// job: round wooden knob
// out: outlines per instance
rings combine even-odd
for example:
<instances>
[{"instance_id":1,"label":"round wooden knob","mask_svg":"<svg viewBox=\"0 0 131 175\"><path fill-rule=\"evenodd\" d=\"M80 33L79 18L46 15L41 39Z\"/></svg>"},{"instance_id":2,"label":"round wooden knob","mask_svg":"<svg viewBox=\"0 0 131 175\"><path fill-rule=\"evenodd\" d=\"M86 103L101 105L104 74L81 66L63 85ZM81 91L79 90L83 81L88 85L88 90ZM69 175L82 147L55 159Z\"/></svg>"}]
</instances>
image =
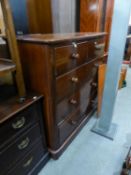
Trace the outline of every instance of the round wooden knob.
<instances>
[{"instance_id":1,"label":"round wooden knob","mask_svg":"<svg viewBox=\"0 0 131 175\"><path fill-rule=\"evenodd\" d=\"M77 59L81 56L77 53L73 53L72 56L73 59Z\"/></svg>"},{"instance_id":2,"label":"round wooden knob","mask_svg":"<svg viewBox=\"0 0 131 175\"><path fill-rule=\"evenodd\" d=\"M77 123L77 121L70 120L70 124L72 125L76 125Z\"/></svg>"},{"instance_id":3,"label":"round wooden knob","mask_svg":"<svg viewBox=\"0 0 131 175\"><path fill-rule=\"evenodd\" d=\"M73 99L71 99L70 102L71 104L76 105L77 103L77 101Z\"/></svg>"},{"instance_id":4,"label":"round wooden knob","mask_svg":"<svg viewBox=\"0 0 131 175\"><path fill-rule=\"evenodd\" d=\"M71 81L72 79L72 82L77 83L79 79L76 77L72 77Z\"/></svg>"},{"instance_id":5,"label":"round wooden knob","mask_svg":"<svg viewBox=\"0 0 131 175\"><path fill-rule=\"evenodd\" d=\"M91 86L96 87L97 87L97 83L93 82L92 81Z\"/></svg>"}]
</instances>

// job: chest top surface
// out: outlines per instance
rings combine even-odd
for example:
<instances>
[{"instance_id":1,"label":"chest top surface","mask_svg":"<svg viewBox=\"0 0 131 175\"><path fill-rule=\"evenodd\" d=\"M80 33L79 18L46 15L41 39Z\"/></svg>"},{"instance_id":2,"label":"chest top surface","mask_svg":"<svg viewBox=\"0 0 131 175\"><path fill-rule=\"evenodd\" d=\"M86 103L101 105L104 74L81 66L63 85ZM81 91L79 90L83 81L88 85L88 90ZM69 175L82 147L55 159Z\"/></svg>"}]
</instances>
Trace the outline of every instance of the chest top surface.
<instances>
[{"instance_id":1,"label":"chest top surface","mask_svg":"<svg viewBox=\"0 0 131 175\"><path fill-rule=\"evenodd\" d=\"M104 32L99 33L93 32L89 32L91 33L71 33L55 34L35 34L25 35L19 36L17 37L18 41L29 42L48 44L56 44L62 42L67 42L71 40L73 41L82 40L80 41L87 39L87 40L90 39L98 38L106 35L106 33Z\"/></svg>"}]
</instances>

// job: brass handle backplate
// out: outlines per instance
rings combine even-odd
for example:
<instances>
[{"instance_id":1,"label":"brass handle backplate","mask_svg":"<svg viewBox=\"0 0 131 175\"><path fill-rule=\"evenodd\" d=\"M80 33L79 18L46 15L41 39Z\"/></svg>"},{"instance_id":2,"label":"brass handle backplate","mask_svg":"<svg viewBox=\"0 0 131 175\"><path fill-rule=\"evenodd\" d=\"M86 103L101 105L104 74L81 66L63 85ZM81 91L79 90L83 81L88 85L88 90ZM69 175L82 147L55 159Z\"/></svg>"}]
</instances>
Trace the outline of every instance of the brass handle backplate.
<instances>
[{"instance_id":1,"label":"brass handle backplate","mask_svg":"<svg viewBox=\"0 0 131 175\"><path fill-rule=\"evenodd\" d=\"M15 129L19 129L23 127L26 121L25 117L20 117L22 118L17 121L12 123L12 128Z\"/></svg>"},{"instance_id":2,"label":"brass handle backplate","mask_svg":"<svg viewBox=\"0 0 131 175\"><path fill-rule=\"evenodd\" d=\"M31 158L27 160L23 165L24 169L25 168L31 165L32 161L33 161L33 157L34 156L30 157Z\"/></svg>"},{"instance_id":3,"label":"brass handle backplate","mask_svg":"<svg viewBox=\"0 0 131 175\"><path fill-rule=\"evenodd\" d=\"M19 145L18 143L18 149L21 150L25 149L25 148L29 145L30 141L28 137L27 137L23 140L22 141Z\"/></svg>"}]
</instances>

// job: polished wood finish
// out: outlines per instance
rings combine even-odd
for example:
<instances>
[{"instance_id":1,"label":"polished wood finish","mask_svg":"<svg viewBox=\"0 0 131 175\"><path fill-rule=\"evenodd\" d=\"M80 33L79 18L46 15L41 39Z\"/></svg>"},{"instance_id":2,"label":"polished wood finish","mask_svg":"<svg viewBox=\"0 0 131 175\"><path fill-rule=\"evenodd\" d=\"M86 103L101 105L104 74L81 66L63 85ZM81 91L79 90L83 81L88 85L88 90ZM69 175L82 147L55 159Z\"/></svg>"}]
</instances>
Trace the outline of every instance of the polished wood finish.
<instances>
[{"instance_id":1,"label":"polished wood finish","mask_svg":"<svg viewBox=\"0 0 131 175\"><path fill-rule=\"evenodd\" d=\"M80 17L79 21L80 25L80 31L83 32L107 32L108 34L107 38L106 39L106 44L105 51L107 51L109 46L110 36L112 21L114 5L114 0L84 0L80 1L80 11L77 12L80 13Z\"/></svg>"},{"instance_id":2,"label":"polished wood finish","mask_svg":"<svg viewBox=\"0 0 131 175\"><path fill-rule=\"evenodd\" d=\"M44 123L43 119L42 104L43 100L42 96L36 95L37 94L33 94L29 96L27 96L27 98L24 102L20 102L18 97L15 97L11 99L7 100L4 101L0 103L0 159L0 164L1 170L0 174L3 175L8 174L6 175L17 174L28 174L34 175L32 174L37 174L43 164L43 167L49 158L49 157L46 144L43 123ZM12 155L13 152L13 157Z\"/></svg>"},{"instance_id":3,"label":"polished wood finish","mask_svg":"<svg viewBox=\"0 0 131 175\"><path fill-rule=\"evenodd\" d=\"M46 1L40 0L42 1L34 0L26 0L27 13L29 26L29 33L52 33L53 29L52 28L52 19L51 4L51 0Z\"/></svg>"},{"instance_id":4,"label":"polished wood finish","mask_svg":"<svg viewBox=\"0 0 131 175\"><path fill-rule=\"evenodd\" d=\"M106 15L105 22L105 30L104 31L108 33L108 35L106 39L106 52L108 50L110 38L111 27L112 23L113 12L114 6L114 0L105 0L107 1L106 4L106 12L105 17Z\"/></svg>"},{"instance_id":5,"label":"polished wood finish","mask_svg":"<svg viewBox=\"0 0 131 175\"><path fill-rule=\"evenodd\" d=\"M97 0L82 0L80 3L80 31L83 32L96 32L97 24L97 17L98 5Z\"/></svg>"},{"instance_id":6,"label":"polished wood finish","mask_svg":"<svg viewBox=\"0 0 131 175\"><path fill-rule=\"evenodd\" d=\"M106 64L101 64L103 65L99 65L98 72L98 108L97 113L98 111L98 117L100 115L102 102L103 93L104 87L105 78L106 70Z\"/></svg>"},{"instance_id":7,"label":"polished wood finish","mask_svg":"<svg viewBox=\"0 0 131 175\"><path fill-rule=\"evenodd\" d=\"M52 33L53 31L53 24L52 6L52 1L50 0L47 1L43 0L38 0L40 1L34 0L22 0L18 2L17 0L9 0L11 7L11 11L12 11L15 28L16 34L21 35L21 34L38 33Z\"/></svg>"},{"instance_id":8,"label":"polished wood finish","mask_svg":"<svg viewBox=\"0 0 131 175\"><path fill-rule=\"evenodd\" d=\"M80 31L83 32L99 32L103 30L101 30L102 26L102 20L103 0L84 0L80 1Z\"/></svg>"},{"instance_id":9,"label":"polished wood finish","mask_svg":"<svg viewBox=\"0 0 131 175\"><path fill-rule=\"evenodd\" d=\"M26 85L28 89L32 89L43 94L45 98L44 108L45 112L46 124L46 130L48 141L48 145L50 152L54 158L58 158L82 127L86 123L90 117L96 106L96 102L97 88L92 85L92 82L95 82L97 74L97 68L96 64L98 64L102 61L103 62L104 49L103 49L105 33L73 33L71 34L65 34L43 35L39 34L33 35L27 35L18 37L19 47L24 75Z\"/></svg>"},{"instance_id":10,"label":"polished wood finish","mask_svg":"<svg viewBox=\"0 0 131 175\"><path fill-rule=\"evenodd\" d=\"M99 39L101 40L103 36L107 35L107 33L105 32L80 32L76 33L70 33L54 34L34 34L18 36L17 39L22 42L32 43L47 44L58 44L62 42L65 45L63 46L70 44L71 44L77 40L78 41L85 41L86 39L88 40Z\"/></svg>"}]
</instances>

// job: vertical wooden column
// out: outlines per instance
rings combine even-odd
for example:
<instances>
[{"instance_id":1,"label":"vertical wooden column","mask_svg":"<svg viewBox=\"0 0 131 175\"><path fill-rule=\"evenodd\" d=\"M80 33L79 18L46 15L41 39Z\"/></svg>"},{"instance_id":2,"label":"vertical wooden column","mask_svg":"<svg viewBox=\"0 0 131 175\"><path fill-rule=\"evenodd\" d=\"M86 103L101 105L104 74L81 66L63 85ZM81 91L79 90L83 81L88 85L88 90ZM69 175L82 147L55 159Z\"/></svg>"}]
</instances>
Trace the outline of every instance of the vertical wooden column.
<instances>
[{"instance_id":1,"label":"vertical wooden column","mask_svg":"<svg viewBox=\"0 0 131 175\"><path fill-rule=\"evenodd\" d=\"M16 72L15 76L17 85L18 91L20 97L25 97L26 94L24 82L22 71L20 60L18 48L16 38L13 22L11 11L10 7L9 2L8 0L2 0L0 1L1 3L3 14L4 20L6 32L6 34L9 46L11 55L12 62L16 64Z\"/></svg>"}]
</instances>

